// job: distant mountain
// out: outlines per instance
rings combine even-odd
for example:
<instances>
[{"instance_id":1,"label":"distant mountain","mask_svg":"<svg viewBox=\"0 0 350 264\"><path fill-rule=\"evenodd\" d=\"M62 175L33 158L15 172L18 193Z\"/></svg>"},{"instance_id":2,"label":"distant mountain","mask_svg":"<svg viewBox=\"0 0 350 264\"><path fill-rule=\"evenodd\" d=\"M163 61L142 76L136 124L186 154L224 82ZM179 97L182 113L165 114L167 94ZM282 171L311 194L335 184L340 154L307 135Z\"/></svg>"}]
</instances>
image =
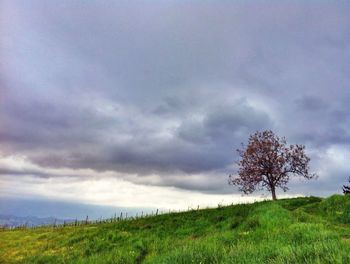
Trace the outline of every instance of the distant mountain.
<instances>
[{"instance_id":1,"label":"distant mountain","mask_svg":"<svg viewBox=\"0 0 350 264\"><path fill-rule=\"evenodd\" d=\"M87 204L55 200L26 199L16 198L8 198L0 196L0 215L13 215L22 217L33 216L44 218L52 216L62 219L72 219L85 220L87 215L90 220L97 220L101 218L109 218L114 216L115 214L120 215L122 211L124 216L126 213L130 216L134 216L143 212L149 214L157 209L156 207L151 208L139 207L141 208L128 207L104 206ZM168 210L165 208L157 208L160 210Z\"/></svg>"},{"instance_id":2,"label":"distant mountain","mask_svg":"<svg viewBox=\"0 0 350 264\"><path fill-rule=\"evenodd\" d=\"M27 226L29 227L46 225L57 224L63 224L64 222L69 223L67 222L72 222L75 220L67 220L57 219L52 217L40 218L32 216L22 217L11 215L0 215L0 227L12 227Z\"/></svg>"}]
</instances>

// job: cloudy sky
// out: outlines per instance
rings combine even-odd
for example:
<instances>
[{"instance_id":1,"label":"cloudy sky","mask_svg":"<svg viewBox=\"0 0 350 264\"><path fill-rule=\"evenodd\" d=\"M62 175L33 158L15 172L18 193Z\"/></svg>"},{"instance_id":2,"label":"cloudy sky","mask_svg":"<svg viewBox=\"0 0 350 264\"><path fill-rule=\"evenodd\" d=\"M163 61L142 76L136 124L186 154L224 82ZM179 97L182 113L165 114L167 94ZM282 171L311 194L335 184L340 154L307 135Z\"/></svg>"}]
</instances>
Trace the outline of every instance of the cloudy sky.
<instances>
[{"instance_id":1,"label":"cloudy sky","mask_svg":"<svg viewBox=\"0 0 350 264\"><path fill-rule=\"evenodd\" d=\"M237 173L234 163L237 158L235 150L255 130L270 129L287 138L288 143L304 143L312 160L310 169L319 174L319 180L306 182L297 180L291 182L289 195L317 195L324 196L340 192L350 173L350 5L348 1L113 1L12 1L1 0L0 8L0 200L14 201L19 199L70 202L100 206L180 209L199 205L203 206L252 200L270 196L265 192L242 198L237 189L227 185L228 175Z\"/></svg>"}]
</instances>

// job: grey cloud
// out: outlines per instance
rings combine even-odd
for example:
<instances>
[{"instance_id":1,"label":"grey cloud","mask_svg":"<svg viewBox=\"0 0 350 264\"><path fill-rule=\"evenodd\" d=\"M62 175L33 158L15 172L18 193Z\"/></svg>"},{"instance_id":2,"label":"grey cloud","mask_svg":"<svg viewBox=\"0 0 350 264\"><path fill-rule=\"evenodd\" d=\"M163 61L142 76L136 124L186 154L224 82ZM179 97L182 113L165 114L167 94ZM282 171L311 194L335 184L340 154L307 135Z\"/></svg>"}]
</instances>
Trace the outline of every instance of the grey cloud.
<instances>
[{"instance_id":1,"label":"grey cloud","mask_svg":"<svg viewBox=\"0 0 350 264\"><path fill-rule=\"evenodd\" d=\"M348 2L338 1L331 3L277 2L201 2L173 3L120 1L104 3L97 1L63 1L56 3L37 1L2 1L1 6L1 49L0 150L4 155L25 155L34 163L47 167L91 168L99 171L112 170L142 177L154 173L160 174L160 184L200 190L211 189L211 174L230 174L230 165L236 157L234 151L254 130L273 129L291 142L303 143L313 150L323 151L334 144L350 145L350 116L348 105L350 98L350 78L348 72L350 57L350 7ZM192 181L199 172L204 175L200 186ZM226 191L226 179L212 189Z\"/></svg>"},{"instance_id":2,"label":"grey cloud","mask_svg":"<svg viewBox=\"0 0 350 264\"><path fill-rule=\"evenodd\" d=\"M47 178L51 177L55 175L53 175L43 172L39 170L20 170L12 169L0 168L0 175L5 175L18 176L33 175L37 177L46 178Z\"/></svg>"},{"instance_id":3,"label":"grey cloud","mask_svg":"<svg viewBox=\"0 0 350 264\"><path fill-rule=\"evenodd\" d=\"M202 120L198 121L187 122L178 128L178 135L183 139L187 141L204 143L209 141L218 145L227 145L231 147L238 144L237 140L243 140L246 136L246 135L254 132L258 130L273 128L273 123L269 116L266 113L258 111L246 104L246 102L241 100L233 103L234 105L219 106L211 110Z\"/></svg>"},{"instance_id":4,"label":"grey cloud","mask_svg":"<svg viewBox=\"0 0 350 264\"><path fill-rule=\"evenodd\" d=\"M322 101L324 100L313 96L305 96L303 97L298 99L295 101L297 109L302 109L308 111L326 111L329 106L328 106L326 102Z\"/></svg>"},{"instance_id":5,"label":"grey cloud","mask_svg":"<svg viewBox=\"0 0 350 264\"><path fill-rule=\"evenodd\" d=\"M347 97L346 92L343 95L336 99L331 100L321 94L312 97L307 95L296 100L294 106L290 109L295 112L290 114L294 117L292 121L293 122L291 130L293 135L292 138L317 148L324 149L334 144L350 144L350 126L349 128L350 115L347 110L347 103L343 102Z\"/></svg>"},{"instance_id":6,"label":"grey cloud","mask_svg":"<svg viewBox=\"0 0 350 264\"><path fill-rule=\"evenodd\" d=\"M182 123L170 138L165 139L159 138L154 133L142 134L134 133L131 139L124 142L120 142L113 140L109 141L99 135L93 127L88 131L84 131L85 125L81 124L73 117L64 120L71 121L78 123L70 129L75 132L67 135L62 135L57 130L46 132L37 131L37 140L33 142L33 146L27 154L33 161L43 166L58 167L89 168L99 170L113 170L139 174L184 172L189 173L195 173L209 171L227 167L232 161L235 154L233 150L245 139L246 135L255 131L272 127L272 122L267 114L258 111L249 106L243 101L239 101L232 105L212 107L201 122ZM43 147L44 151L33 151L36 145ZM27 136L27 131L22 131L23 138ZM29 136L28 140L33 140L33 136ZM61 148L56 148L59 143ZM92 114L91 119L96 118ZM141 124L138 129L142 130ZM52 119L55 120L55 114Z\"/></svg>"},{"instance_id":7,"label":"grey cloud","mask_svg":"<svg viewBox=\"0 0 350 264\"><path fill-rule=\"evenodd\" d=\"M160 104L153 110L153 113L159 115L172 115L177 114L185 108L188 108L189 106L187 102L185 102L179 98L177 97L173 97L167 96L169 97L164 98Z\"/></svg>"}]
</instances>

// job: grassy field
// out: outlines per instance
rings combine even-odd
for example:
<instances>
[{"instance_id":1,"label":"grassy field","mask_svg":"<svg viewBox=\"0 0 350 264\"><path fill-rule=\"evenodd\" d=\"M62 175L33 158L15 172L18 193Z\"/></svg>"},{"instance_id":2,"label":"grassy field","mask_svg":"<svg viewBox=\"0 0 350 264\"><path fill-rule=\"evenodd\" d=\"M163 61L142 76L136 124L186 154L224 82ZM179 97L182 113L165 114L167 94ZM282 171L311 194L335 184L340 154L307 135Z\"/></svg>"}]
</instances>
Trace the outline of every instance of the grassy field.
<instances>
[{"instance_id":1,"label":"grassy field","mask_svg":"<svg viewBox=\"0 0 350 264\"><path fill-rule=\"evenodd\" d=\"M0 263L139 263L326 263L350 263L350 196L335 195L326 199L311 197L279 200L275 202L271 201L186 212L168 214L145 218L111 223L52 228L46 228L0 231Z\"/></svg>"}]
</instances>

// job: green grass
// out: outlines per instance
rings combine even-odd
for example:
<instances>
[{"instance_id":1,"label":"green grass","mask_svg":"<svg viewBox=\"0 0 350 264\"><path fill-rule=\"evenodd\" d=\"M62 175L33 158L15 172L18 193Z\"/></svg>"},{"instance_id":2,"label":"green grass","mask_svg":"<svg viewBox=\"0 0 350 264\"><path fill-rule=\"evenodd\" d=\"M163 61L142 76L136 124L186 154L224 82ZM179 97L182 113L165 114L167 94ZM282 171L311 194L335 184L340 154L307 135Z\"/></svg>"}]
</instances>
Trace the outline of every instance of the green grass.
<instances>
[{"instance_id":1,"label":"green grass","mask_svg":"<svg viewBox=\"0 0 350 264\"><path fill-rule=\"evenodd\" d=\"M261 263L350 263L350 196L335 195L326 199L314 197L287 199L224 207L219 208L168 214L140 219L101 224L91 224L75 227L44 227L36 229L8 230L0 232L0 263L139 263Z\"/></svg>"}]
</instances>

